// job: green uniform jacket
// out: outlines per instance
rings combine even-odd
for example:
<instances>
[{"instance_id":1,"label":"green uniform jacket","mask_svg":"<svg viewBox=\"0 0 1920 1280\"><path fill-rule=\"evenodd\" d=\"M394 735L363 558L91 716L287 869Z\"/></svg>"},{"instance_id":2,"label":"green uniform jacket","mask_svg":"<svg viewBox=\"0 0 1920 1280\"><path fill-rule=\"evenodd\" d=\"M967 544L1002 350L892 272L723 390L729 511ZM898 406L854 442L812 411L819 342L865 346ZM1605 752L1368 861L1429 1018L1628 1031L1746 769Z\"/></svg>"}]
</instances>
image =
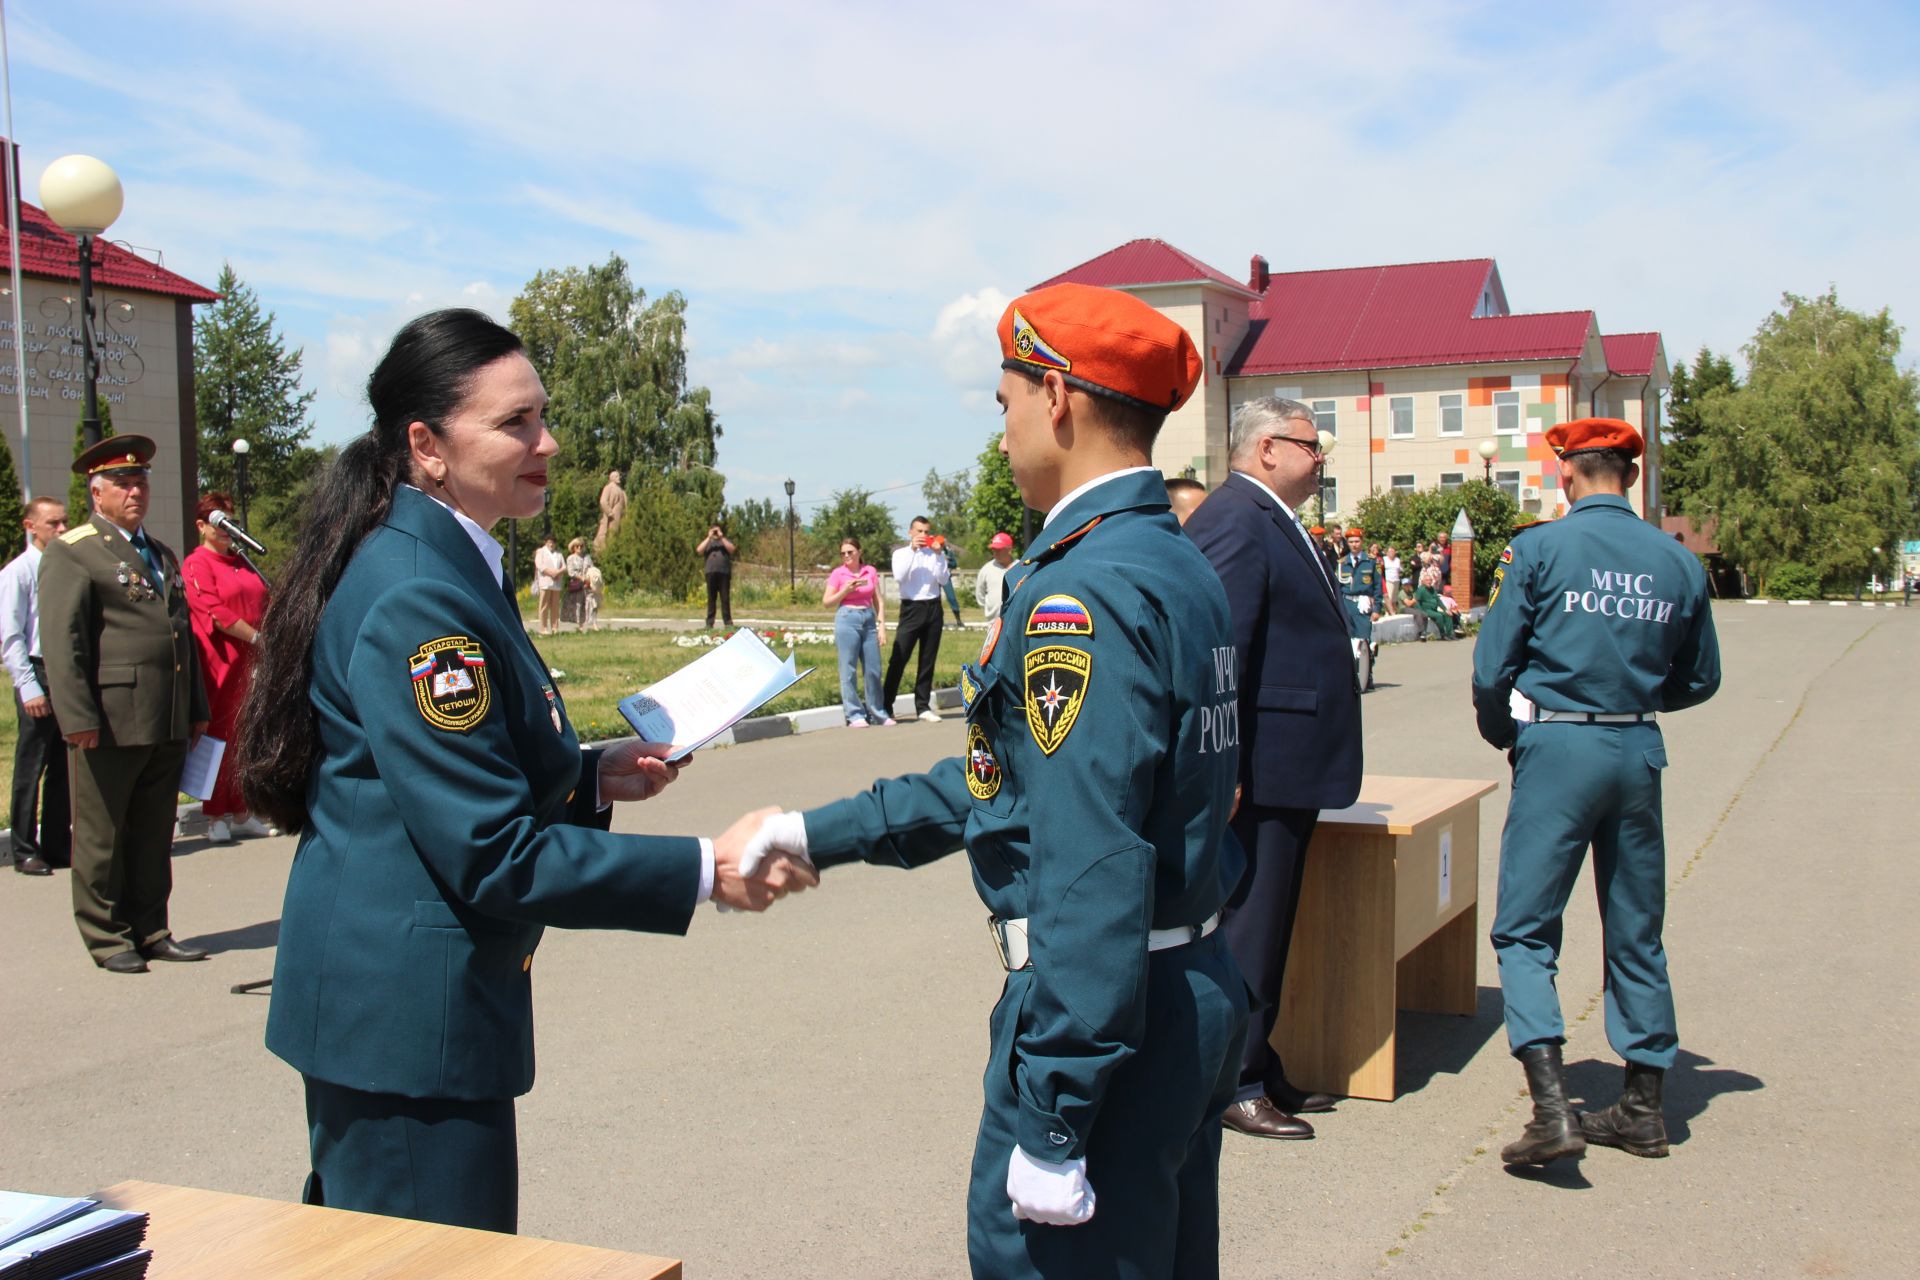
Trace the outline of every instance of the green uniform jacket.
<instances>
[{"instance_id":1,"label":"green uniform jacket","mask_svg":"<svg viewBox=\"0 0 1920 1280\"><path fill-rule=\"evenodd\" d=\"M40 569L39 602L41 643L55 715L64 734L98 730L102 747L145 746L187 740L193 724L211 718L192 636L186 593L175 554L149 534L147 540L165 569L165 582L156 584L143 557L111 523L97 514L47 545Z\"/></svg>"},{"instance_id":2,"label":"green uniform jacket","mask_svg":"<svg viewBox=\"0 0 1920 1280\"><path fill-rule=\"evenodd\" d=\"M1708 700L1720 687L1720 662L1705 573L1692 553L1637 515L1624 497L1597 493L1576 502L1565 517L1515 536L1503 554L1475 647L1472 691L1480 733L1494 747L1511 747L1517 734L1508 695L1515 688L1542 709L1602 713L1641 713L1680 710Z\"/></svg>"},{"instance_id":3,"label":"green uniform jacket","mask_svg":"<svg viewBox=\"0 0 1920 1280\"><path fill-rule=\"evenodd\" d=\"M308 791L309 821L296 852L286 893L266 1038L269 1048L305 1074L353 1089L423 1098L498 1099L524 1094L534 1081L531 962L545 925L685 933L695 905L701 862L698 840L609 834L606 813L594 813L597 752L582 753L560 698L509 597L451 513L416 489L401 486L386 523L363 540L325 608L314 644L310 703L323 745Z\"/></svg>"},{"instance_id":4,"label":"green uniform jacket","mask_svg":"<svg viewBox=\"0 0 1920 1280\"><path fill-rule=\"evenodd\" d=\"M1226 828L1238 766L1237 662L1228 607L1218 576L1171 516L1161 475L1144 471L1098 484L1057 515L1007 577L1007 600L978 658L962 671L969 734L966 755L805 814L811 854L821 866L856 858L911 867L945 855L964 839L979 894L996 918L1028 918L1033 973L1012 1054L1021 1112L1013 1126L1019 1145L1037 1158L1058 1161L1083 1157L1111 1073L1133 1054L1158 1048L1173 1075L1193 1074L1193 1088L1213 1088L1221 1065L1192 1063L1193 1044L1152 1038L1147 986L1149 929L1200 924L1222 907L1240 875L1244 858Z\"/></svg>"},{"instance_id":5,"label":"green uniform jacket","mask_svg":"<svg viewBox=\"0 0 1920 1280\"><path fill-rule=\"evenodd\" d=\"M1370 640L1372 633L1372 612L1380 611L1383 580L1378 564L1371 556L1346 554L1337 561L1336 575L1342 595L1350 637ZM1357 605L1361 597L1368 597L1368 608L1364 612Z\"/></svg>"}]
</instances>

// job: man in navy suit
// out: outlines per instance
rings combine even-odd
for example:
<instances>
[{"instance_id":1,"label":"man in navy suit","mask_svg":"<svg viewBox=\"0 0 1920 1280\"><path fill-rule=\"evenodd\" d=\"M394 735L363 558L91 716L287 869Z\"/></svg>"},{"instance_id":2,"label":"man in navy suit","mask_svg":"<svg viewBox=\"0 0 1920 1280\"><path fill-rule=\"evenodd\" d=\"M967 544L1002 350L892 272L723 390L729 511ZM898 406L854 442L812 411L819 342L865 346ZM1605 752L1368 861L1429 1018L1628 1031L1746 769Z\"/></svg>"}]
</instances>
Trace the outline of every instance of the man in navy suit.
<instances>
[{"instance_id":1,"label":"man in navy suit","mask_svg":"<svg viewBox=\"0 0 1920 1280\"><path fill-rule=\"evenodd\" d=\"M1223 930L1253 993L1253 1007L1235 1101L1223 1117L1226 1127L1255 1136L1298 1140L1314 1136L1301 1113L1331 1110L1332 1097L1295 1089L1270 1045L1308 846L1320 810L1342 808L1355 802L1362 775L1361 714L1344 602L1295 511L1313 491L1321 452L1311 409L1295 400L1263 396L1236 409L1230 425L1231 475L1186 522L1185 530L1217 570L1229 600L1239 658L1240 802L1231 825L1248 855L1247 867L1223 914Z\"/></svg>"}]
</instances>

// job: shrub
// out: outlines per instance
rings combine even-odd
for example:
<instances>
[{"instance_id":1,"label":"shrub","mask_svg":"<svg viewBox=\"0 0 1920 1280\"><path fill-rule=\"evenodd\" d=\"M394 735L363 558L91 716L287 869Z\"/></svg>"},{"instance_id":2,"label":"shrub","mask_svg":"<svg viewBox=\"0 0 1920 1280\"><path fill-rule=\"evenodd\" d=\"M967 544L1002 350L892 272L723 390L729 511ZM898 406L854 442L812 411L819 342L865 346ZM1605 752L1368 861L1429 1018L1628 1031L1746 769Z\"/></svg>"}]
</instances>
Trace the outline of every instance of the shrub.
<instances>
[{"instance_id":1,"label":"shrub","mask_svg":"<svg viewBox=\"0 0 1920 1280\"><path fill-rule=\"evenodd\" d=\"M1813 569L1799 562L1789 561L1777 565L1767 579L1764 592L1773 599L1818 599L1821 594L1821 584L1818 576Z\"/></svg>"}]
</instances>

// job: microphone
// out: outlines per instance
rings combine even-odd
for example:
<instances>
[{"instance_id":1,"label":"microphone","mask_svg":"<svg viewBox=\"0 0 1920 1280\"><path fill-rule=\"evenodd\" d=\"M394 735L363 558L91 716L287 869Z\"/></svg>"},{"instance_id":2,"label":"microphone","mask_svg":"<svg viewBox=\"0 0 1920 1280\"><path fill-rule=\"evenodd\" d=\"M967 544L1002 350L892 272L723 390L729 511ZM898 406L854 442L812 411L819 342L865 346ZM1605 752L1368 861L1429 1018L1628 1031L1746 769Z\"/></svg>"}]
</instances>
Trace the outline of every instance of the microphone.
<instances>
[{"instance_id":1,"label":"microphone","mask_svg":"<svg viewBox=\"0 0 1920 1280\"><path fill-rule=\"evenodd\" d=\"M217 509L209 514L208 523L215 528L220 530L249 550L258 555L268 555L265 546L247 533L241 525L225 512Z\"/></svg>"}]
</instances>

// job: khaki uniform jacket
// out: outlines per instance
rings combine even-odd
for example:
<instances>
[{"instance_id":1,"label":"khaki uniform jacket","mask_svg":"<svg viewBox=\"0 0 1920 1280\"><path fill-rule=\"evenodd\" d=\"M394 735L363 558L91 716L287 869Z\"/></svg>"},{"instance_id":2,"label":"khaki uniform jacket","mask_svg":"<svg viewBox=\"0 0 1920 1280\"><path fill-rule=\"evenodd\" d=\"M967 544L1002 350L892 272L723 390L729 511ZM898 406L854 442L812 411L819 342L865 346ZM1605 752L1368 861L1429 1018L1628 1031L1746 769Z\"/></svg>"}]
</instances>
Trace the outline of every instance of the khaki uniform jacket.
<instances>
[{"instance_id":1,"label":"khaki uniform jacket","mask_svg":"<svg viewBox=\"0 0 1920 1280\"><path fill-rule=\"evenodd\" d=\"M165 568L165 583L155 583L140 552L111 523L96 515L47 545L40 571L41 638L50 696L63 733L100 730L100 746L142 746L188 739L193 724L211 718L190 626L186 594L176 555L150 534L147 539Z\"/></svg>"}]
</instances>

